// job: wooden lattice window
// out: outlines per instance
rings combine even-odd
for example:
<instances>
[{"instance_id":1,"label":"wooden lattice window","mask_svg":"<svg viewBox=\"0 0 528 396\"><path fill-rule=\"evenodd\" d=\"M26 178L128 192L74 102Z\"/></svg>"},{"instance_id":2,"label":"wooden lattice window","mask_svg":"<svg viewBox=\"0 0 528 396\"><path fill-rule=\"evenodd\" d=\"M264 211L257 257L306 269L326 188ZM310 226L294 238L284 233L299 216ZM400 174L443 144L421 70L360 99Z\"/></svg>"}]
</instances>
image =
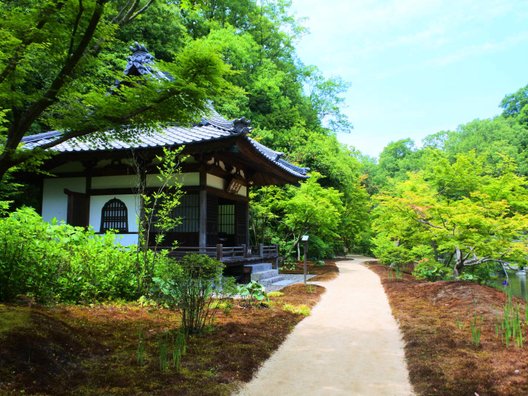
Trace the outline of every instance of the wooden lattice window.
<instances>
[{"instance_id":1,"label":"wooden lattice window","mask_svg":"<svg viewBox=\"0 0 528 396\"><path fill-rule=\"evenodd\" d=\"M235 235L235 204L222 204L218 206L218 233L224 233L230 235Z\"/></svg>"},{"instance_id":2,"label":"wooden lattice window","mask_svg":"<svg viewBox=\"0 0 528 396\"><path fill-rule=\"evenodd\" d=\"M199 230L200 207L199 196L198 194L191 194L182 196L180 205L174 210L173 215L176 218L181 218L181 223L173 230L176 232L184 232L188 233L193 232L198 232Z\"/></svg>"},{"instance_id":3,"label":"wooden lattice window","mask_svg":"<svg viewBox=\"0 0 528 396\"><path fill-rule=\"evenodd\" d=\"M114 198L105 203L102 209L101 220L101 234L110 229L115 230L121 232L128 232L128 211L126 206L124 202L116 198Z\"/></svg>"}]
</instances>

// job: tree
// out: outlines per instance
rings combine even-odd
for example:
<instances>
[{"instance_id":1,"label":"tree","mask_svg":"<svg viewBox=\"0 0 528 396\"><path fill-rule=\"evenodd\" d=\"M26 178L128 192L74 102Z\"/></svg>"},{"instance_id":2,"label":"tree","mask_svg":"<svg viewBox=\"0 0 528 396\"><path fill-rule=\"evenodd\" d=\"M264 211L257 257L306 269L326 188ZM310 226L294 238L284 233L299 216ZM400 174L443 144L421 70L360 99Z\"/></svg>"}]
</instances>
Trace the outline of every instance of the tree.
<instances>
[{"instance_id":1,"label":"tree","mask_svg":"<svg viewBox=\"0 0 528 396\"><path fill-rule=\"evenodd\" d=\"M500 106L503 110L503 116L508 117L522 117L522 122L525 123L527 119L526 118L526 113L525 109L528 104L528 85L521 88L513 94L506 95L501 102Z\"/></svg>"},{"instance_id":2,"label":"tree","mask_svg":"<svg viewBox=\"0 0 528 396\"><path fill-rule=\"evenodd\" d=\"M351 85L340 78L334 78L326 79L318 69L312 66L307 68L307 82L311 104L317 113L318 118L333 132L351 132L352 126L346 115L342 113L342 107L344 103L344 98L340 95L347 91Z\"/></svg>"},{"instance_id":3,"label":"tree","mask_svg":"<svg viewBox=\"0 0 528 396\"><path fill-rule=\"evenodd\" d=\"M389 183L391 179L401 180L405 179L408 172L420 169L421 165L421 159L422 151L417 149L413 140L408 138L392 142L387 145L380 154L377 166L373 166L369 165L369 161L364 162L368 169L368 178L367 182L370 193L375 193L384 188Z\"/></svg>"},{"instance_id":4,"label":"tree","mask_svg":"<svg viewBox=\"0 0 528 396\"><path fill-rule=\"evenodd\" d=\"M155 3L151 0L130 0L126 1L108 0L58 0L42 2L33 0L0 2L1 15L0 34L4 39L0 55L0 111L5 114L4 123L5 131L0 130L0 181L12 169L41 155L42 151L74 137L105 139L99 132L107 131L124 138L131 138L137 129L152 128L159 122L188 122L205 107L206 100L214 98L224 86L227 67L216 53L201 40L190 41L174 55L172 62L159 62L159 66L172 77L165 79L124 77L122 72L125 60L119 53L126 44L119 40L120 34L138 21ZM39 150L25 150L21 144L24 135L57 129L63 133L56 141L41 146ZM170 6L166 5L158 8L160 12ZM118 87L114 85L116 79L121 81Z\"/></svg>"},{"instance_id":5,"label":"tree","mask_svg":"<svg viewBox=\"0 0 528 396\"><path fill-rule=\"evenodd\" d=\"M287 234L292 245L297 248L297 259L300 260L300 242L302 235L306 234L310 235L312 240L323 242L333 247L332 240L339 239L338 231L341 217L343 210L341 199L342 194L332 188L323 188L318 182L319 175L316 173L312 173L310 179L302 183L291 198L283 203L285 215L281 222Z\"/></svg>"},{"instance_id":6,"label":"tree","mask_svg":"<svg viewBox=\"0 0 528 396\"><path fill-rule=\"evenodd\" d=\"M478 156L473 152L457 155L455 161L450 161L446 154L439 151L429 151L424 171L410 172L406 180L396 181L382 193L374 197L377 204L373 226L378 235L374 238L375 252L383 261L399 264L417 261L424 258L439 261L452 268L455 276L467 271L469 267L490 262L524 261L528 252L526 233L528 228L527 179L515 174L515 163L507 157L502 156L502 161L491 167L482 156Z\"/></svg>"},{"instance_id":7,"label":"tree","mask_svg":"<svg viewBox=\"0 0 528 396\"><path fill-rule=\"evenodd\" d=\"M441 149L447 153L452 160L457 154L466 153L473 150L479 155L484 157L488 163L493 164L501 160L497 153L506 155L514 159L518 166L518 173L528 175L528 159L526 150L528 146L528 129L513 118L507 118L499 116L491 119L475 120L459 126L456 131L444 132L442 138L438 133L427 138L425 147L436 147Z\"/></svg>"}]
</instances>

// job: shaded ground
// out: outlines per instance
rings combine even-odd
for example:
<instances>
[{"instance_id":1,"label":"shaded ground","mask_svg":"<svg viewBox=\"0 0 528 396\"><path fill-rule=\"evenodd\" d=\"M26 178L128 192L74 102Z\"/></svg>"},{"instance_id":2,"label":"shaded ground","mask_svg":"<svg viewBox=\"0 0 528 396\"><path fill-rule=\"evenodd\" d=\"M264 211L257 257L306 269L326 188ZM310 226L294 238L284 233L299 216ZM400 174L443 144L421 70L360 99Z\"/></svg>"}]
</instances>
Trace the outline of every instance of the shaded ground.
<instances>
[{"instance_id":1,"label":"shaded ground","mask_svg":"<svg viewBox=\"0 0 528 396\"><path fill-rule=\"evenodd\" d=\"M400 325L406 345L405 353L412 383L416 392L423 395L528 395L528 347L519 348L515 346L506 347L497 331L496 326L502 316L506 298L504 293L496 289L468 282L437 282L433 283L418 281L406 273L401 280L396 280L393 274L389 274L387 267L376 265L368 266L378 273L387 292L393 313ZM476 317L477 325L472 327L481 330L481 343L477 346L473 343L471 323ZM517 299L514 304L520 304L520 313L525 316L525 303ZM523 329L524 339L528 335L525 321Z\"/></svg>"},{"instance_id":2,"label":"shaded ground","mask_svg":"<svg viewBox=\"0 0 528 396\"><path fill-rule=\"evenodd\" d=\"M391 313L387 298L377 275L360 264L367 258L355 256L354 260L338 261L340 276L336 279L325 284L327 291L310 316L298 325L287 339L258 372L255 378L240 390L240 395L249 396L266 396L272 394L293 396L352 395L411 395L412 391L405 366L403 346L399 329Z\"/></svg>"},{"instance_id":3,"label":"shaded ground","mask_svg":"<svg viewBox=\"0 0 528 396\"><path fill-rule=\"evenodd\" d=\"M307 261L307 274L317 275L309 280L310 282L325 281L331 280L335 278L339 275L339 269L336 264L336 260L324 260L324 265L319 265L312 261ZM304 261L296 262L296 267L293 269L288 269L288 270L281 268L279 273L290 274L303 274L304 268Z\"/></svg>"},{"instance_id":4,"label":"shaded ground","mask_svg":"<svg viewBox=\"0 0 528 396\"><path fill-rule=\"evenodd\" d=\"M170 330L178 327L180 320L179 315L171 311L128 304L119 306L101 305L90 307L77 306L33 307L0 304L0 394L24 394L61 395L69 394L156 395L228 395L237 383L249 380L255 371L283 341L287 335L304 316L284 311L283 304L314 306L325 289L319 286L292 285L283 290L284 296L273 297L271 307L267 308L237 304L225 310L218 309L215 325L208 334L192 337L189 343L187 355L183 357L181 373L176 373L173 368L161 373L159 361L160 338ZM139 365L137 355L141 337L144 341L144 365Z\"/></svg>"}]
</instances>

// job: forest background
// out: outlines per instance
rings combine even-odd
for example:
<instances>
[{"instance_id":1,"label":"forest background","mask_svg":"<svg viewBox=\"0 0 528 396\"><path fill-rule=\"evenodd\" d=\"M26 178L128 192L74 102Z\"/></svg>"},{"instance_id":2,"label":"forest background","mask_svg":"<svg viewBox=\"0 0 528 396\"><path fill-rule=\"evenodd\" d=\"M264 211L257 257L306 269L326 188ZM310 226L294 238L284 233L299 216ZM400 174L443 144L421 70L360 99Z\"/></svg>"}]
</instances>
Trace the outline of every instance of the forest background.
<instances>
[{"instance_id":1,"label":"forest background","mask_svg":"<svg viewBox=\"0 0 528 396\"><path fill-rule=\"evenodd\" d=\"M299 186L261 188L251 192L251 235L253 242L277 243L288 260L298 259L300 236L310 234L310 258L321 258L349 252L373 253L385 263L400 266L414 261L425 277L455 276L478 280L488 279L498 263L513 262L523 266L527 258L528 199L527 192L528 161L528 86L506 97L501 101L502 114L492 119L470 121L454 131L441 131L426 138L419 149L409 138L390 143L376 160L338 142L335 132L353 131L352 124L340 110L348 84L338 78L326 78L316 67L303 64L296 54L295 42L306 31L290 12L288 1L221 0L215 1L142 1L130 0L36 1L1 1L0 34L5 44L0 51L0 192L5 215L24 205L35 205L35 187L20 185L14 176L17 172L39 172L39 163L49 155L43 151L25 151L20 143L23 136L53 130L64 131L62 141L78 135L88 139L102 138L96 132L109 129L132 140L134 130L153 128L165 122L191 123L198 118L210 99L225 118L245 117L252 120L252 137L285 155L289 161L311 168L311 177ZM172 75L172 81L133 81L119 86L119 95L108 96L108 91L122 75L130 47L135 41L145 45L155 57L159 69Z\"/></svg>"}]
</instances>

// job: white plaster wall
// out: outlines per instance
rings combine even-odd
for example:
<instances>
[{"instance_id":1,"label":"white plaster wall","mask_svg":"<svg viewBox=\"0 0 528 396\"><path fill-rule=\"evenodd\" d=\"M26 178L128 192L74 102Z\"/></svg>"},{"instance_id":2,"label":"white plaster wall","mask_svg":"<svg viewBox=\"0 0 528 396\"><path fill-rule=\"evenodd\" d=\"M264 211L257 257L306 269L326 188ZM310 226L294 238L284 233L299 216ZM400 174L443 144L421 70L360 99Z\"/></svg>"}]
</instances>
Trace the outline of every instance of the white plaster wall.
<instances>
[{"instance_id":1,"label":"white plaster wall","mask_svg":"<svg viewBox=\"0 0 528 396\"><path fill-rule=\"evenodd\" d=\"M238 194L238 195L246 197L247 195L247 188L246 186L242 186L239 191Z\"/></svg>"},{"instance_id":2,"label":"white plaster wall","mask_svg":"<svg viewBox=\"0 0 528 396\"><path fill-rule=\"evenodd\" d=\"M85 193L85 177L76 177L74 178L54 178L44 179L43 186L42 216L45 221L50 221L54 218L57 218L57 220L66 222L67 218L67 196L64 192L65 188L75 192Z\"/></svg>"},{"instance_id":3,"label":"white plaster wall","mask_svg":"<svg viewBox=\"0 0 528 396\"><path fill-rule=\"evenodd\" d=\"M115 188L137 188L138 184L138 177L135 175L124 175L120 176L108 176L92 177L92 189Z\"/></svg>"},{"instance_id":4,"label":"white plaster wall","mask_svg":"<svg viewBox=\"0 0 528 396\"><path fill-rule=\"evenodd\" d=\"M90 197L90 209L89 222L96 232L99 232L101 224L101 215L102 209L105 203L114 198L116 198L124 202L127 207L128 213L128 226L129 232L138 232L138 217L140 204L138 195L132 194L126 194L124 195L94 195Z\"/></svg>"},{"instance_id":5,"label":"white plaster wall","mask_svg":"<svg viewBox=\"0 0 528 396\"><path fill-rule=\"evenodd\" d=\"M199 186L200 177L198 172L191 172L178 175L178 181L185 186ZM149 174L146 179L147 187L157 187L161 186L161 182L158 178L158 175L154 174Z\"/></svg>"},{"instance_id":6,"label":"white plaster wall","mask_svg":"<svg viewBox=\"0 0 528 396\"><path fill-rule=\"evenodd\" d=\"M116 238L116 242L123 246L138 245L138 234L117 234Z\"/></svg>"},{"instance_id":7,"label":"white plaster wall","mask_svg":"<svg viewBox=\"0 0 528 396\"><path fill-rule=\"evenodd\" d=\"M211 174L207 174L206 181L207 186L212 187L223 190L224 188L224 181L225 180L220 177Z\"/></svg>"}]
</instances>

